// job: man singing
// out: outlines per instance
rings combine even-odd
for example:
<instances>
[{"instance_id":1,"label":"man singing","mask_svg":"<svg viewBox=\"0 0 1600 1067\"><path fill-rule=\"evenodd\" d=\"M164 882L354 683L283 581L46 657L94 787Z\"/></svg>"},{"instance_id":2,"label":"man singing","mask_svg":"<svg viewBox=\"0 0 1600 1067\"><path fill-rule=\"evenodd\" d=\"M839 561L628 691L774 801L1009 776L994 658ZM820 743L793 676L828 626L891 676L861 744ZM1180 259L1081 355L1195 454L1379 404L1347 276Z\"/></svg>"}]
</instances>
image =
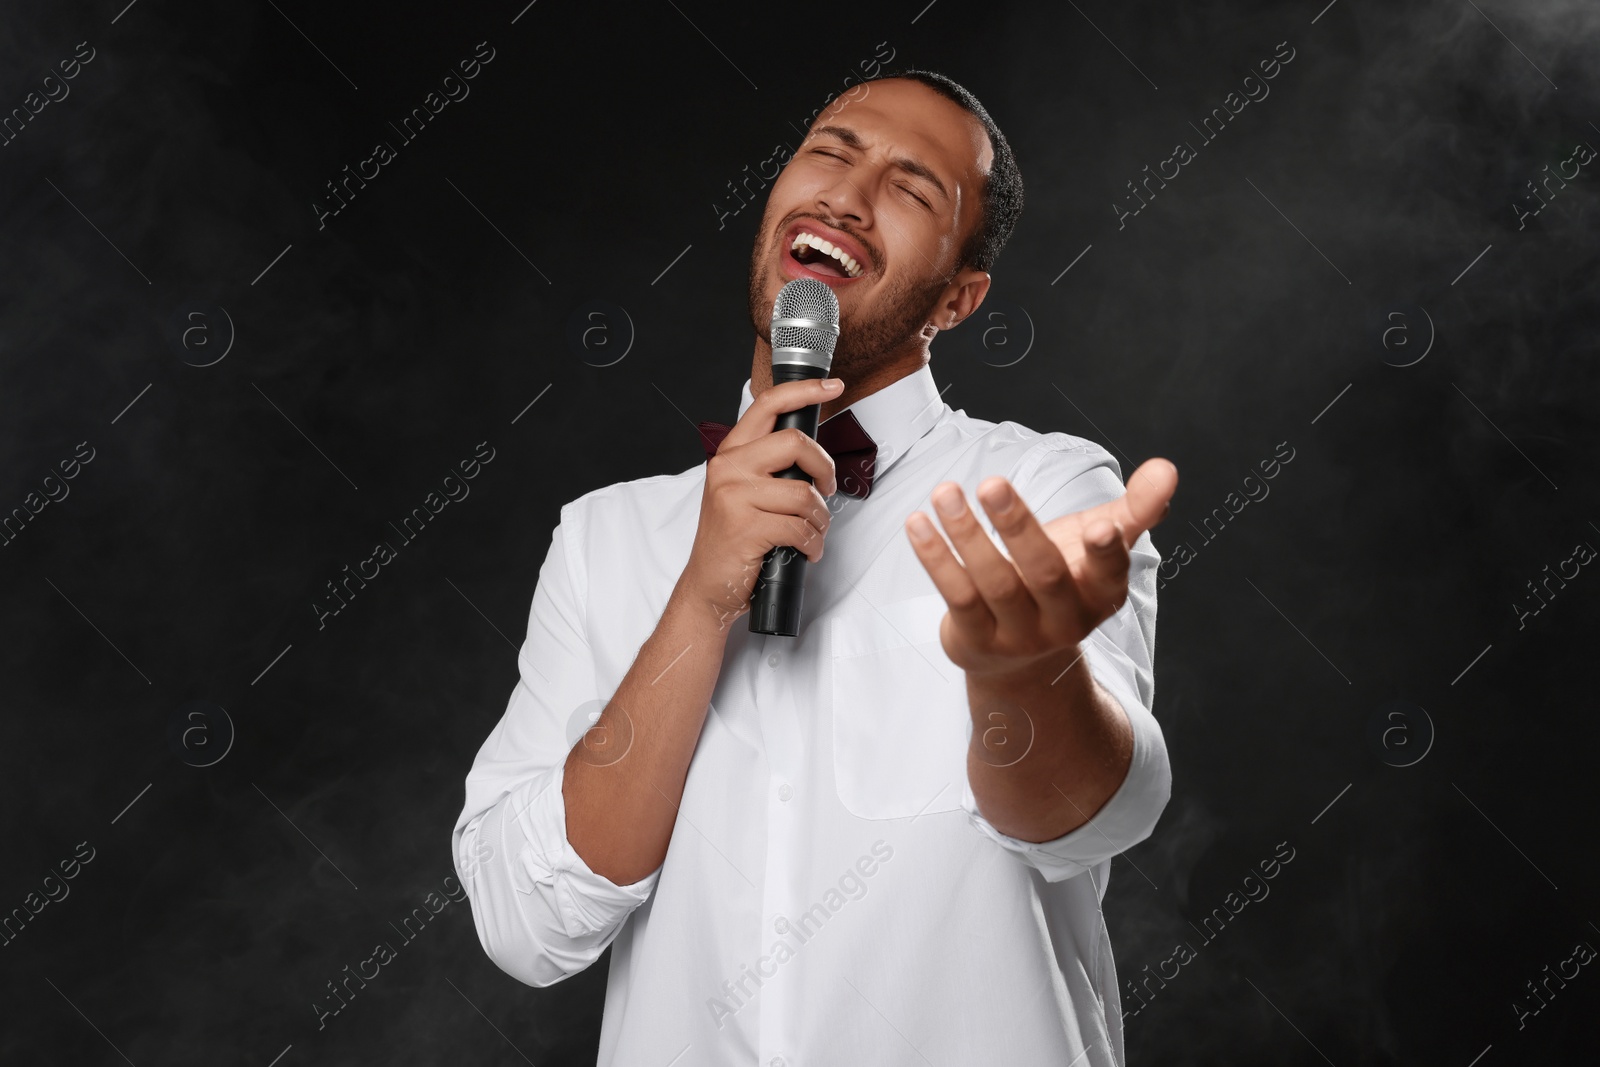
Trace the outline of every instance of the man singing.
<instances>
[{"instance_id":1,"label":"man singing","mask_svg":"<svg viewBox=\"0 0 1600 1067\"><path fill-rule=\"evenodd\" d=\"M612 947L598 1062L603 1065L1041 1065L1103 1067L1124 1062L1121 1000L1101 907L1112 857L1149 836L1170 795L1169 756L1152 708L1156 553L1147 531L1164 515L1178 478L1171 462L1150 459L1123 485L1116 462L1101 446L1071 435L976 419L945 405L929 368L931 341L978 310L1023 200L1021 179L1007 141L976 98L944 76L913 70L865 82L820 115L771 188L752 254L748 299L756 345L734 426L701 428L709 460L692 469L601 487L563 506L534 592L518 687L471 769L452 847L485 952L510 976L543 987L581 971ZM771 384L770 313L780 287L803 276L829 284L841 308L831 379ZM790 545L808 559L799 636L751 634L744 616L765 555ZM778 414L820 403L819 439L774 427ZM797 463L813 482L774 476Z\"/></svg>"}]
</instances>

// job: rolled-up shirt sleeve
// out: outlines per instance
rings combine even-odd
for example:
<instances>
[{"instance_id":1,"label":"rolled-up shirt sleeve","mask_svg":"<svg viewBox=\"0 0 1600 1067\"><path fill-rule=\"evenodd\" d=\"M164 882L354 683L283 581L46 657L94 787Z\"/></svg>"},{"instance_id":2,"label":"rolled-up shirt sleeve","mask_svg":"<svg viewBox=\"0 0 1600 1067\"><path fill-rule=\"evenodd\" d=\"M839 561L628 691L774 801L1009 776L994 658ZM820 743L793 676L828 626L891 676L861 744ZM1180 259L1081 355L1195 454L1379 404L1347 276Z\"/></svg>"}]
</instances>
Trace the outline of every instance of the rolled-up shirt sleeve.
<instances>
[{"instance_id":1,"label":"rolled-up shirt sleeve","mask_svg":"<svg viewBox=\"0 0 1600 1067\"><path fill-rule=\"evenodd\" d=\"M1130 549L1129 596L1124 605L1092 632L1083 646L1084 661L1099 684L1117 700L1128 716L1133 734L1132 759L1125 778L1114 794L1082 825L1060 837L1040 843L1004 835L980 814L970 780L964 784L962 804L978 831L1041 872L1047 882L1063 881L1094 867L1149 837L1170 797L1172 776L1163 732L1153 713L1156 579L1161 557L1145 530ZM1120 497L1125 489L1115 459L1099 447L1082 441L1063 446L1054 433L1020 464L1011 481L1042 523Z\"/></svg>"},{"instance_id":2,"label":"rolled-up shirt sleeve","mask_svg":"<svg viewBox=\"0 0 1600 1067\"><path fill-rule=\"evenodd\" d=\"M576 501L563 506L532 600L527 635L518 655L519 679L505 712L480 749L465 782L465 803L453 831L453 861L469 899L478 936L488 956L504 971L526 984L546 987L590 966L617 935L626 919L653 891L660 869L629 885L620 885L592 871L568 841L562 785L566 756L604 704L597 690L592 658L584 632L585 577L581 552L583 515Z\"/></svg>"}]
</instances>

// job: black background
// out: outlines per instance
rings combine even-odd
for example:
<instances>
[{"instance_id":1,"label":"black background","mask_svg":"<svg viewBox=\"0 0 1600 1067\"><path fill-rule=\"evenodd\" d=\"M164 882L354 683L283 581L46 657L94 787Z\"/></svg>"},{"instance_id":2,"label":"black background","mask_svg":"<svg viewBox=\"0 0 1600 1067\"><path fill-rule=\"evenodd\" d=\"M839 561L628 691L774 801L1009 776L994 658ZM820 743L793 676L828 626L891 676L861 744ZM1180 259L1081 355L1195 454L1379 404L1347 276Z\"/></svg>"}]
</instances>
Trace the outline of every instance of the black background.
<instances>
[{"instance_id":1,"label":"black background","mask_svg":"<svg viewBox=\"0 0 1600 1067\"><path fill-rule=\"evenodd\" d=\"M95 457L4 546L1 915L20 907L83 841L95 858L0 951L4 1063L593 1063L607 960L549 990L519 986L482 955L466 904L452 904L324 1030L310 1005L452 871L448 842L473 754L506 706L535 579L561 504L598 485L691 467L703 459L690 419L732 420L752 349L743 285L761 202L728 216L727 183L756 168L874 55L950 73L983 99L1017 150L1029 201L981 315L934 345L933 373L954 408L1104 442L1124 464L1168 456L1183 480L1157 548L1193 552L1160 591L1156 703L1174 765L1174 796L1152 838L1118 859L1105 907L1123 979L1153 971L1185 940L1199 952L1126 1026L1133 1064L1533 1064L1592 1049L1600 976L1586 966L1539 1011L1524 984L1600 938L1591 666L1600 580L1585 566L1535 615L1528 585L1600 537L1596 492L1597 162L1518 226L1526 185L1600 137L1600 7L1577 0L1044 5L948 0L838 5L510 4L46 4L8 4L0 30L0 109L9 114L84 40L95 58L1 150L0 509L20 507L83 441ZM313 601L484 440L496 457L393 564L320 629ZM484 40L495 57L411 144L389 130ZM1210 145L1192 129L1285 40L1295 57ZM1283 841L1296 858L1208 944L1194 929ZM320 230L314 204L383 139L398 156ZM1198 156L1120 229L1114 204L1183 139ZM1212 538L1200 525L1283 442L1295 458Z\"/></svg>"}]
</instances>

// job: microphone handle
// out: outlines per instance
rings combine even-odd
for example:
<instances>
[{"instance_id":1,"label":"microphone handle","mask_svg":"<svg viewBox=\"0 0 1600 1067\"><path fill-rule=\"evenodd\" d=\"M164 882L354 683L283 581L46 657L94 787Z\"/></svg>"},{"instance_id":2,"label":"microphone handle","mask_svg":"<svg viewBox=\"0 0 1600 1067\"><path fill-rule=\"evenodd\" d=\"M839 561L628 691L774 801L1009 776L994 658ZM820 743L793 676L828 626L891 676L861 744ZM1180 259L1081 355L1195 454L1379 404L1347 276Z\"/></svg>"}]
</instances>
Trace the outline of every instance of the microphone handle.
<instances>
[{"instance_id":1,"label":"microphone handle","mask_svg":"<svg viewBox=\"0 0 1600 1067\"><path fill-rule=\"evenodd\" d=\"M749 628L751 633L795 637L799 633L807 556L791 546L777 546L767 553L752 594ZM795 426L815 440L821 407L815 404L792 411L780 413L775 420L774 432ZM773 384L826 377L827 371L807 364L781 363L772 366ZM775 477L814 481L798 464L776 473Z\"/></svg>"}]
</instances>

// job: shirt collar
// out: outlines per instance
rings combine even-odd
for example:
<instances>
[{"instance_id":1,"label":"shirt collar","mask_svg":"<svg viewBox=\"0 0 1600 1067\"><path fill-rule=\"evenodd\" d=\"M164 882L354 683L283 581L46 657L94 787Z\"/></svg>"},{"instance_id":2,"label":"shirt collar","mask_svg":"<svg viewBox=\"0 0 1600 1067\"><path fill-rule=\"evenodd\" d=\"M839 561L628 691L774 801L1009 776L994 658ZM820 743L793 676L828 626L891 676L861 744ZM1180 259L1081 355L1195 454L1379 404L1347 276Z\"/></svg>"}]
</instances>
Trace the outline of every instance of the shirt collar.
<instances>
[{"instance_id":1,"label":"shirt collar","mask_svg":"<svg viewBox=\"0 0 1600 1067\"><path fill-rule=\"evenodd\" d=\"M879 478L938 422L947 409L936 386L929 364L925 363L919 368L870 394L855 401L844 410L850 411L877 446L878 453L874 468L874 477ZM741 419L754 400L749 378L743 385L739 413Z\"/></svg>"}]
</instances>

